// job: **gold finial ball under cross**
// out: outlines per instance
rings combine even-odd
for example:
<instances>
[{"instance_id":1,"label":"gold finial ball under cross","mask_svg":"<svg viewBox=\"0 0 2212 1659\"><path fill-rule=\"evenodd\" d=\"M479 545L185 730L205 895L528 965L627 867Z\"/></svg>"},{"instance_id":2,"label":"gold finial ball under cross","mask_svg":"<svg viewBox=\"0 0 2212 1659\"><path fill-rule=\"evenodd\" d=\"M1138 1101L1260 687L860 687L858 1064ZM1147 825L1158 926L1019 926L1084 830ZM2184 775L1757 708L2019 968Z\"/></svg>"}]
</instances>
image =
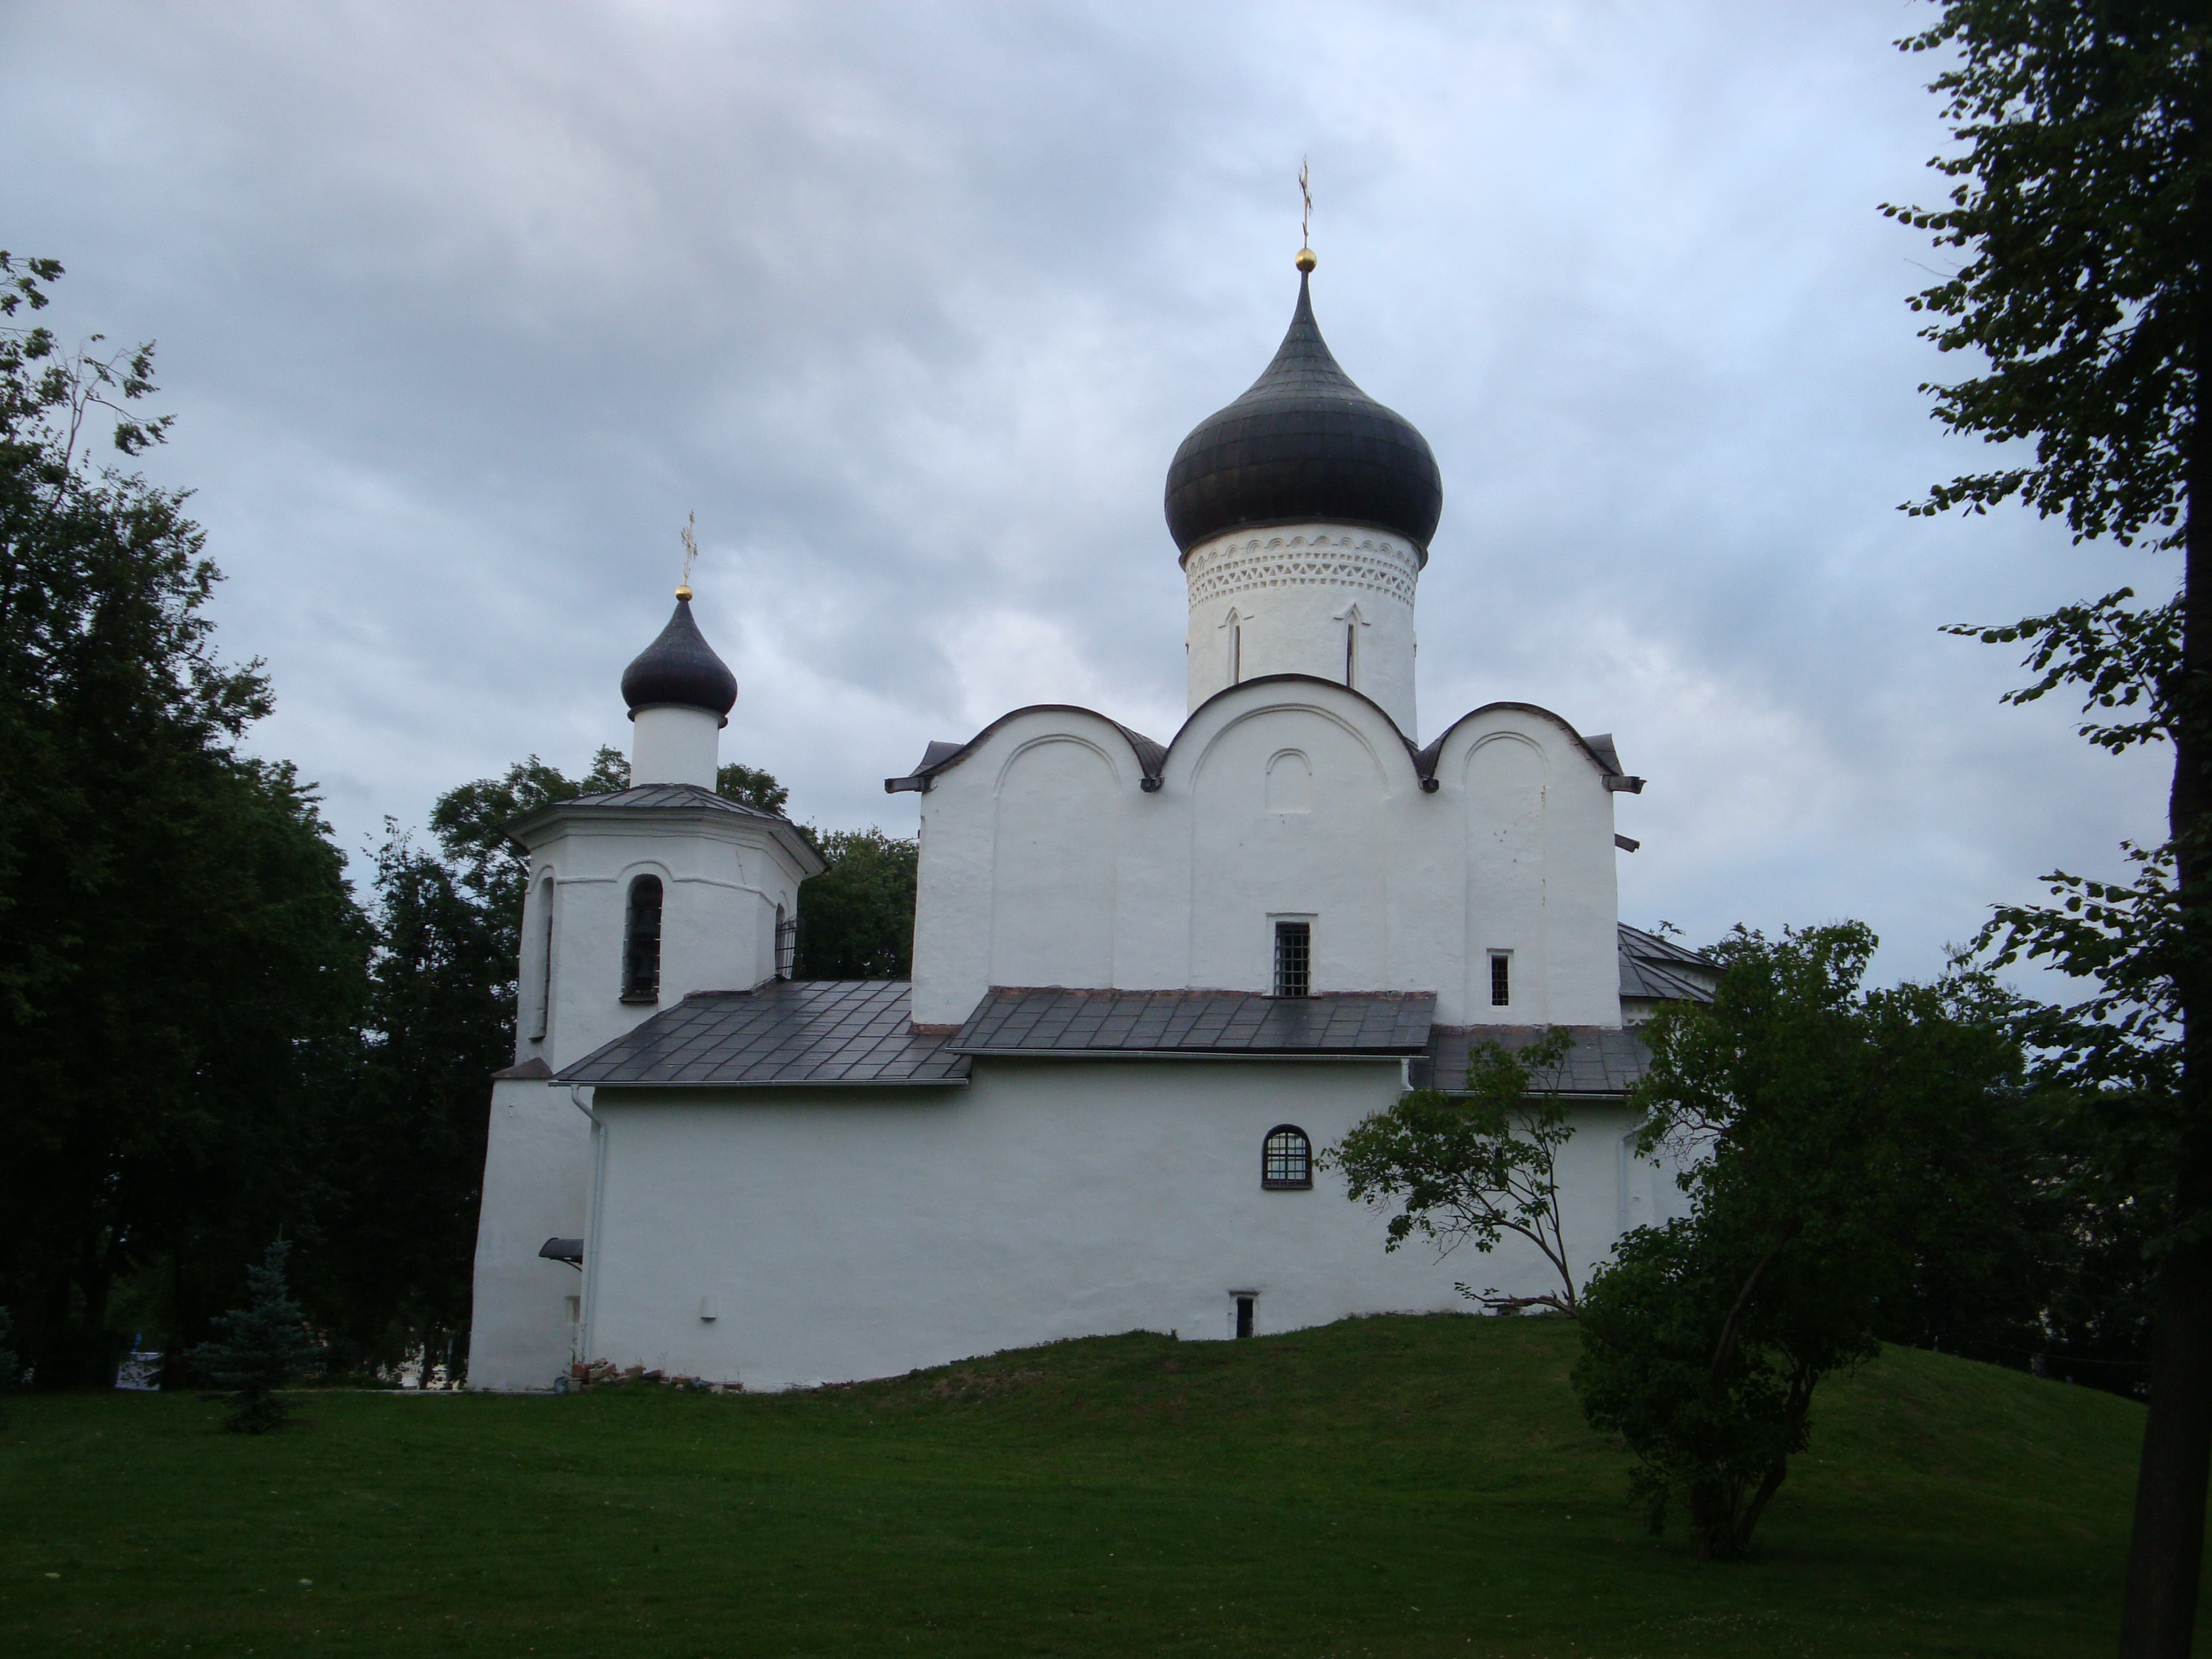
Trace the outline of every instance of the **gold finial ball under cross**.
<instances>
[{"instance_id":1,"label":"gold finial ball under cross","mask_svg":"<svg viewBox=\"0 0 2212 1659\"><path fill-rule=\"evenodd\" d=\"M1317 258L1310 247L1302 247L1296 255L1295 264L1302 273L1311 273L1317 264Z\"/></svg>"},{"instance_id":2,"label":"gold finial ball under cross","mask_svg":"<svg viewBox=\"0 0 2212 1659\"><path fill-rule=\"evenodd\" d=\"M693 597L693 591L689 583L678 586L675 591L675 597L683 601L690 601Z\"/></svg>"}]
</instances>

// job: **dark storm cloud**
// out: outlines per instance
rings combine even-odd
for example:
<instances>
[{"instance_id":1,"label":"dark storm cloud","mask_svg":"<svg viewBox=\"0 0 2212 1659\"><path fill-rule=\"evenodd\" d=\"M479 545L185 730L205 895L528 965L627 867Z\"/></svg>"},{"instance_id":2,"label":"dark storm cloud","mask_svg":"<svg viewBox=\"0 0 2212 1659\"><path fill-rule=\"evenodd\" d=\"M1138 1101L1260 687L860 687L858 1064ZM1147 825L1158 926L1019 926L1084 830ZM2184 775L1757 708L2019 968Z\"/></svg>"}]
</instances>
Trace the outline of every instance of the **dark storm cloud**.
<instances>
[{"instance_id":1,"label":"dark storm cloud","mask_svg":"<svg viewBox=\"0 0 2212 1659\"><path fill-rule=\"evenodd\" d=\"M1890 939L1889 969L1917 972L2052 863L2110 867L2118 837L2155 834L2157 770L2088 756L2060 708L1999 710L2011 664L1935 630L2166 574L2015 516L1929 526L1893 509L1976 456L1937 435L1915 385L1945 373L1900 303L1934 256L1873 205L1938 193L1921 165L1940 142L1926 69L1888 46L1921 15L1905 6L104 5L15 9L0 26L0 127L12 159L0 244L65 259L64 327L158 337L178 435L153 471L190 485L229 580L220 604L228 647L269 658L282 703L258 741L319 776L349 842L528 750L573 764L626 736L614 683L664 617L684 514L699 514L701 617L744 688L725 747L784 776L799 811L832 823L912 821L878 781L1021 701L1085 701L1164 738L1182 715L1182 588L1158 498L1175 443L1259 372L1289 313L1298 156L1314 158L1321 323L1352 376L1423 427L1446 471L1446 512L1420 599L1424 723L1501 696L1540 702L1619 741L1651 791L1624 803L1623 914L1690 927L1862 915Z\"/></svg>"}]
</instances>

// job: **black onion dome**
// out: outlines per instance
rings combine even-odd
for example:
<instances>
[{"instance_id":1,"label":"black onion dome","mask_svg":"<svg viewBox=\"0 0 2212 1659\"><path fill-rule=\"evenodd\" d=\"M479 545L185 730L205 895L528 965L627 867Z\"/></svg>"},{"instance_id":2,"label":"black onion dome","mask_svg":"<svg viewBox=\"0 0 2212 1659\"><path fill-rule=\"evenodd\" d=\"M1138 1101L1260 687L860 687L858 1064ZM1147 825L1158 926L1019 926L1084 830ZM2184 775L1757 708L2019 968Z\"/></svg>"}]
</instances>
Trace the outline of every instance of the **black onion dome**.
<instances>
[{"instance_id":1,"label":"black onion dome","mask_svg":"<svg viewBox=\"0 0 2212 1659\"><path fill-rule=\"evenodd\" d=\"M1425 554L1442 513L1441 475L1429 445L1410 422L1363 393L1334 361L1314 319L1307 279L1302 274L1297 306L1289 329L1269 367L1245 393L1194 428L1179 447L1168 474L1164 507L1171 532L1183 554L1211 537L1248 526L1316 520L1370 526L1403 534Z\"/></svg>"},{"instance_id":2,"label":"black onion dome","mask_svg":"<svg viewBox=\"0 0 2212 1659\"><path fill-rule=\"evenodd\" d=\"M734 676L704 639L691 615L689 598L679 598L673 614L661 633L624 671L620 688L632 714L645 707L671 705L696 708L725 718L735 702L738 688Z\"/></svg>"}]
</instances>

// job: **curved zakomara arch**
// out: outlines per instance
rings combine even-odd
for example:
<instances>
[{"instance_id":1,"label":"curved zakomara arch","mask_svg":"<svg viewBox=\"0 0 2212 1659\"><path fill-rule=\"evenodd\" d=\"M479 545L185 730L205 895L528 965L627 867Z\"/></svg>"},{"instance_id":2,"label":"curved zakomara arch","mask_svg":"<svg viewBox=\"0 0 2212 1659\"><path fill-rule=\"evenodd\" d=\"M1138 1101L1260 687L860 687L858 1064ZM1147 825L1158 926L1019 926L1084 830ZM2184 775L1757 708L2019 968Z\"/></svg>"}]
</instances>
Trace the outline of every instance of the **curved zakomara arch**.
<instances>
[{"instance_id":1,"label":"curved zakomara arch","mask_svg":"<svg viewBox=\"0 0 2212 1659\"><path fill-rule=\"evenodd\" d=\"M1018 708L992 721L965 743L929 762L908 776L884 780L886 793L914 792L927 793L938 775L960 764L1009 723L1034 714L1059 714L1081 717L1109 727L1126 742L1139 765L1141 787L1147 791L1157 789L1165 751L1156 741L1091 709L1076 705L1043 704ZM1121 771L1115 768L1117 781Z\"/></svg>"},{"instance_id":2,"label":"curved zakomara arch","mask_svg":"<svg viewBox=\"0 0 2212 1659\"><path fill-rule=\"evenodd\" d=\"M1473 768L1475 759L1481 750L1494 744L1511 744L1527 749L1534 754L1541 770L1544 782L1548 785L1551 769L1549 754L1541 744L1524 732L1513 730L1499 730L1479 736L1467 748L1463 760L1462 775Z\"/></svg>"},{"instance_id":3,"label":"curved zakomara arch","mask_svg":"<svg viewBox=\"0 0 2212 1659\"><path fill-rule=\"evenodd\" d=\"M1123 782L1121 770L1107 748L1079 732L1048 732L1028 738L1015 744L1002 763L994 781L994 793L1003 795L1006 778L1021 758L1036 750L1056 744L1070 744L1094 754L1104 763L1109 777L1117 787Z\"/></svg>"},{"instance_id":4,"label":"curved zakomara arch","mask_svg":"<svg viewBox=\"0 0 2212 1659\"><path fill-rule=\"evenodd\" d=\"M1204 746L1190 761L1189 777L1194 785L1216 748L1241 725L1278 711L1279 705L1264 705L1231 714L1207 737ZM1388 789L1389 781L1387 763L1358 724L1322 707L1308 704L1303 708L1351 736L1372 764L1377 782ZM1329 685L1340 692L1346 689L1337 683L1316 679L1311 683ZM1297 752L1311 769L1311 758L1303 750L1286 750L1281 752ZM1395 736L1397 731L1393 724L1389 727Z\"/></svg>"},{"instance_id":5,"label":"curved zakomara arch","mask_svg":"<svg viewBox=\"0 0 2212 1659\"><path fill-rule=\"evenodd\" d=\"M1140 769L1139 787L1147 793L1159 790L1167 762L1191 729L1217 702L1273 684L1294 684L1328 688L1333 694L1365 704L1401 741L1419 789L1432 793L1440 787L1435 771L1447 744L1462 726L1488 714L1509 712L1533 716L1555 725L1603 776L1617 775L1576 728L1558 714L1537 705L1512 701L1489 702L1462 714L1425 747L1417 747L1396 726L1395 720L1367 695L1335 681L1300 674L1278 674L1256 677L1218 690L1192 711L1170 742L1164 746L1094 710L1077 705L1029 705L999 717L965 743L929 762L908 776L884 780L886 793L927 792L937 776L959 764L1009 722L1030 715L1054 714L1083 717L1109 727L1127 742Z\"/></svg>"}]
</instances>

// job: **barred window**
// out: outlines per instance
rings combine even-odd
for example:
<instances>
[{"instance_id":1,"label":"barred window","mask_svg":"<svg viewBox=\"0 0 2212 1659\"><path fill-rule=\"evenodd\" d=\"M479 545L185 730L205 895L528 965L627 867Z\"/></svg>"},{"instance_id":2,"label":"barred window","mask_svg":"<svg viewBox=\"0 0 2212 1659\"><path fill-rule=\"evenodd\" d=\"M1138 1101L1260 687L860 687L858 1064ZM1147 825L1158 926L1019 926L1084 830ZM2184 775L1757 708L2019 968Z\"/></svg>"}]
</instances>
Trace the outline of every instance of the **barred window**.
<instances>
[{"instance_id":1,"label":"barred window","mask_svg":"<svg viewBox=\"0 0 2212 1659\"><path fill-rule=\"evenodd\" d=\"M1508 1006L1510 1003L1510 952L1493 952L1490 957L1491 976L1491 1004L1495 1006Z\"/></svg>"},{"instance_id":2,"label":"barred window","mask_svg":"<svg viewBox=\"0 0 2212 1659\"><path fill-rule=\"evenodd\" d=\"M776 908L775 934L775 974L779 979L789 980L793 975L799 922L796 918L787 918L783 905Z\"/></svg>"},{"instance_id":3,"label":"barred window","mask_svg":"<svg viewBox=\"0 0 2212 1659\"><path fill-rule=\"evenodd\" d=\"M1270 1190L1305 1189L1313 1187L1311 1142L1304 1131L1294 1125L1284 1124L1269 1130L1263 1143L1262 1187Z\"/></svg>"},{"instance_id":4,"label":"barred window","mask_svg":"<svg viewBox=\"0 0 2212 1659\"><path fill-rule=\"evenodd\" d=\"M1275 924L1274 957L1274 995L1282 998L1304 998L1310 993L1311 927L1307 921L1278 921Z\"/></svg>"},{"instance_id":5,"label":"barred window","mask_svg":"<svg viewBox=\"0 0 2212 1659\"><path fill-rule=\"evenodd\" d=\"M634 878L629 889L625 929L621 1001L653 1003L659 1000L663 889L659 877L642 875Z\"/></svg>"}]
</instances>

